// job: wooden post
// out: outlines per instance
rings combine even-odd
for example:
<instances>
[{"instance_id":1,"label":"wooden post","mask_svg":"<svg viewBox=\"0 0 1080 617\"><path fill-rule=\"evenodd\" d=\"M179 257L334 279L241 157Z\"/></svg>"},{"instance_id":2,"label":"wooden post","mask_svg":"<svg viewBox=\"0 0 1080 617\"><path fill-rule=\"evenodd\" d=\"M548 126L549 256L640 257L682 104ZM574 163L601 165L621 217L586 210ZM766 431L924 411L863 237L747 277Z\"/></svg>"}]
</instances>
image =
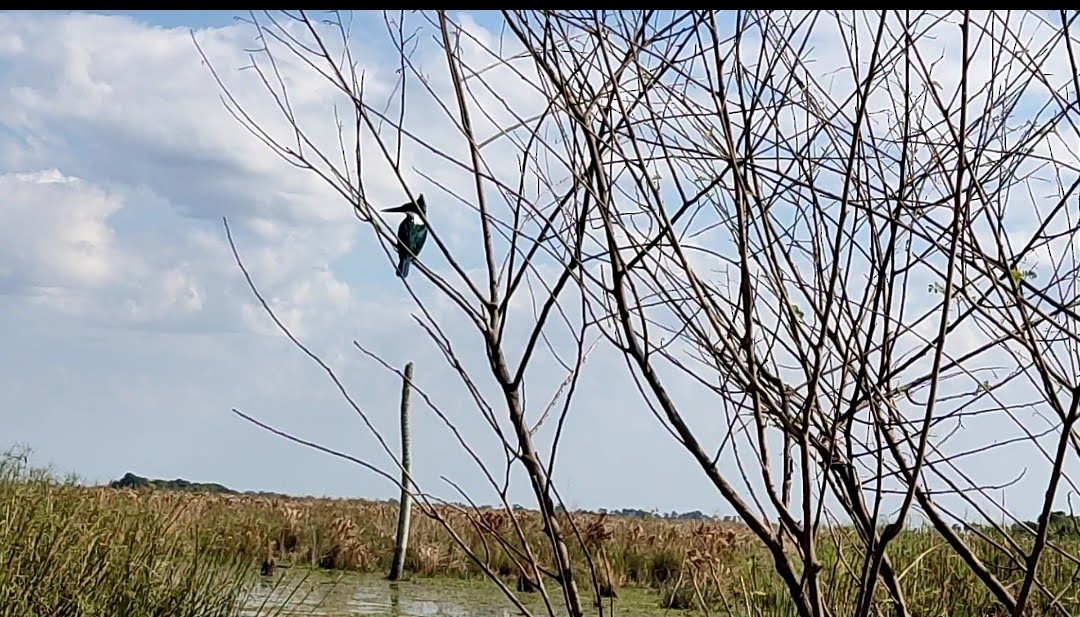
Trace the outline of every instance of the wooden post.
<instances>
[{"instance_id":1,"label":"wooden post","mask_svg":"<svg viewBox=\"0 0 1080 617\"><path fill-rule=\"evenodd\" d=\"M409 418L410 394L413 372L413 365L410 361L405 368L400 407L401 427L401 463L402 467L401 488L398 523L394 554L388 579L394 581L401 579L409 534L411 509L410 476L411 467L410 450Z\"/></svg>"}]
</instances>

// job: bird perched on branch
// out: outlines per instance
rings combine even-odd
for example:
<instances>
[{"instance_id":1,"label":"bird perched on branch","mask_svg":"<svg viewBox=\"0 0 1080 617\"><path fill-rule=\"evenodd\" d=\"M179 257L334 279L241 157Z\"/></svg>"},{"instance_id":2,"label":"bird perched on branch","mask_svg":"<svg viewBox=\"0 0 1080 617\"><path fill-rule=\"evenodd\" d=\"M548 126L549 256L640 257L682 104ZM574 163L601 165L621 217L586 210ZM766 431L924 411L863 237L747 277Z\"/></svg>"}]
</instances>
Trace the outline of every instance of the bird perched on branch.
<instances>
[{"instance_id":1,"label":"bird perched on branch","mask_svg":"<svg viewBox=\"0 0 1080 617\"><path fill-rule=\"evenodd\" d=\"M428 231L424 218L426 217L426 206L423 194L419 194L415 201L411 201L398 207L382 210L386 212L400 212L406 215L398 227L398 236L397 249L399 260L396 270L397 277L406 278L411 264L418 255L426 240Z\"/></svg>"}]
</instances>

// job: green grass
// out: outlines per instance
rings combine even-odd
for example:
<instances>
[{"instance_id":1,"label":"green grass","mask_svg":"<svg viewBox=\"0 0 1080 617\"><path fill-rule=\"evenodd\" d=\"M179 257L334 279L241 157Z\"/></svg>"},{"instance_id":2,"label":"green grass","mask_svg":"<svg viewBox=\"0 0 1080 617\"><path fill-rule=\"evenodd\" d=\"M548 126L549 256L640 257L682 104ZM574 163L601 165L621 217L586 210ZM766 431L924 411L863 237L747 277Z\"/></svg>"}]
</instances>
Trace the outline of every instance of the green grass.
<instances>
[{"instance_id":1,"label":"green grass","mask_svg":"<svg viewBox=\"0 0 1080 617\"><path fill-rule=\"evenodd\" d=\"M108 499L75 484L74 479L57 480L46 470L30 469L24 452L8 452L0 460L0 616L126 616L225 617L239 614L238 608L255 575L246 556L237 554L230 559L200 551L196 529L176 526L183 513L180 508L162 508L141 499Z\"/></svg>"},{"instance_id":2,"label":"green grass","mask_svg":"<svg viewBox=\"0 0 1080 617\"><path fill-rule=\"evenodd\" d=\"M394 504L356 500L296 498L86 487L27 466L25 457L12 455L0 460L0 615L176 615L235 615L258 574L258 566L272 543L276 560L302 570L307 567L383 574L388 570L397 516ZM767 554L742 524L611 517L601 520L590 514L573 514L573 521L592 548L601 581L609 580L617 589L638 588L655 592L656 604L673 608L708 608L712 614L775 617L794 614L794 607ZM999 614L993 597L935 532L907 529L890 545L889 555L898 573L908 606L915 616L973 617ZM1030 614L1046 614L1053 594L1069 614L1080 614L1080 565L1070 555L1080 555L1080 532L1070 517L1059 517L1038 572L1041 588L1031 597ZM513 553L500 544L521 545L506 515L489 509L478 514L448 507L439 511L471 549L513 588L519 572ZM405 567L412 575L476 579L481 571L436 521L416 513ZM840 528L825 530L819 539L820 579L826 603L838 615L851 614L858 591L855 574L862 562L853 530ZM984 538L964 531L965 541L1000 581L1015 592L1024 572L996 546L1006 545L1000 533L983 527ZM519 524L535 555L547 555L547 544L538 513L519 512ZM590 589L585 553L578 542L568 542L580 590ZM880 584L875 596L877 614L892 614L886 592ZM1012 536L1022 550L1031 545L1031 535L1014 529ZM549 579L544 582L553 593L557 584Z\"/></svg>"}]
</instances>

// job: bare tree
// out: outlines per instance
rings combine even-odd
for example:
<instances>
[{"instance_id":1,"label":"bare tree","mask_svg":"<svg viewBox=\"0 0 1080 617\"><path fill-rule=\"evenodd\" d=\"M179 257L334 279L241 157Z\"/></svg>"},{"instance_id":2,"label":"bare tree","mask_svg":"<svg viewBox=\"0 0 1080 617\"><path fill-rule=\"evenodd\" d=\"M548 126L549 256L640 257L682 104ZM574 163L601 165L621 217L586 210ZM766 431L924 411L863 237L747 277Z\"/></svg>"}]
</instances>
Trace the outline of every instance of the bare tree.
<instances>
[{"instance_id":1,"label":"bare tree","mask_svg":"<svg viewBox=\"0 0 1080 617\"><path fill-rule=\"evenodd\" d=\"M475 331L450 337L414 293L423 326L461 376L495 432L508 420L507 463L524 466L551 540L541 561L519 533L522 554L539 579L539 562L552 562L571 616L585 612L567 545L573 535L556 516L557 493L550 479L559 437L540 452L528 416L547 417L523 401L526 369L543 352L563 363L569 376L560 414L567 415L589 341L599 338L625 355L641 397L750 529L769 556L794 609L800 616L914 614L910 586L890 549L917 512L993 605L972 608L1012 614L1076 614L1076 593L1039 578L1047 554L1076 566L1080 559L1052 541L1048 529L1080 447L1074 428L1080 406L1076 240L1078 106L1080 90L1071 12L606 12L506 11L498 41L452 21L445 12L412 16L386 15L387 33L399 53L400 78L390 103L368 101L351 52L347 18L336 13L324 24L303 13L251 18L264 45L255 64L281 110L293 142L275 138L227 94L230 111L282 157L327 179L389 248L393 233L365 198L363 151L392 170L412 200L400 151L405 143L470 179L470 193L417 168L419 174L473 214L472 237L482 240L482 263L466 267L433 225L434 248L417 263L427 281L466 316ZM336 153L312 140L290 111L283 80L276 76L275 54L290 54L330 81L350 102L355 127ZM1034 526L1015 519L993 496L1017 480L985 470L988 460L1025 456L1043 496ZM491 404L452 350L457 344L482 344L502 400ZM458 147L423 135L406 120L405 110L418 96L440 112ZM446 66L419 65L412 46L432 32ZM719 443L706 439L694 423L707 415L729 426ZM673 394L672 382L698 384L693 403ZM528 299L532 313L511 311L517 299ZM551 340L570 340L570 361Z\"/></svg>"}]
</instances>

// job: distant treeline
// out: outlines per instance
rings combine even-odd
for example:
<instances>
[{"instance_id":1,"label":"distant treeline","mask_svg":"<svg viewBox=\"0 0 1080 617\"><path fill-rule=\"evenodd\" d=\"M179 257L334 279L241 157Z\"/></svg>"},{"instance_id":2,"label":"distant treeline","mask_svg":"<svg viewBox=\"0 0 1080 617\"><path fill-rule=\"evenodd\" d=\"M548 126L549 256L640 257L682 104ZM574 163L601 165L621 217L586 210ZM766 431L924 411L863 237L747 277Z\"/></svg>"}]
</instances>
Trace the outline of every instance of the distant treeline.
<instances>
[{"instance_id":1,"label":"distant treeline","mask_svg":"<svg viewBox=\"0 0 1080 617\"><path fill-rule=\"evenodd\" d=\"M161 490L244 495L292 499L297 497L274 492L256 491L237 491L216 483L207 483L193 482L182 479L168 480L145 478L129 472L120 479L109 483L110 488L126 488L135 489L152 488ZM612 510L602 508L590 513L627 518L676 520L721 520L727 522L739 522L738 516L710 516L698 510L683 513L672 511L667 513L631 508ZM1075 516L1063 511L1055 511L1050 514L1048 526L1048 535L1050 539L1057 539L1068 536L1080 536L1080 516ZM1010 531L1022 534L1038 528L1038 521L1030 521L1025 523L1017 523L1010 526ZM519 504L513 504L514 511L523 511L529 509ZM390 498L389 503L396 504L396 500ZM455 504L465 508L467 504ZM956 525L957 530L961 530L961 525ZM306 499L315 499L309 495Z\"/></svg>"},{"instance_id":2,"label":"distant treeline","mask_svg":"<svg viewBox=\"0 0 1080 617\"><path fill-rule=\"evenodd\" d=\"M137 489L151 488L162 490L203 493L240 494L257 496L287 498L290 496L278 493L258 491L248 491L242 492L234 490L217 483L207 483L193 482L179 478L173 480L151 479L128 472L120 479L109 483L109 488L121 488Z\"/></svg>"},{"instance_id":3,"label":"distant treeline","mask_svg":"<svg viewBox=\"0 0 1080 617\"><path fill-rule=\"evenodd\" d=\"M294 498L296 497L279 493L259 491L237 491L217 483L207 483L193 482L179 478L173 480L151 479L128 472L120 479L109 483L109 488L119 488L138 489L151 488L162 490L205 493L236 494L282 498ZM728 516L720 517L709 516L698 510L682 513L673 511L668 513L663 513L656 510L650 511L633 508L625 508L617 510L608 510L602 508L593 513L619 517L650 519L683 520L713 520L736 521L737 517ZM513 504L513 510L520 511L528 509L519 504ZM392 498L389 502L396 503ZM464 507L466 504L456 504Z\"/></svg>"},{"instance_id":4,"label":"distant treeline","mask_svg":"<svg viewBox=\"0 0 1080 617\"><path fill-rule=\"evenodd\" d=\"M1063 511L1052 511L1049 516L1049 520L1047 526L1047 535L1052 540L1061 539L1067 537L1075 537L1080 536L1080 516L1075 516ZM1030 521L1025 524L1029 533L1038 529L1039 521ZM1021 524L1017 524L1012 526L1014 531L1020 531Z\"/></svg>"}]
</instances>

